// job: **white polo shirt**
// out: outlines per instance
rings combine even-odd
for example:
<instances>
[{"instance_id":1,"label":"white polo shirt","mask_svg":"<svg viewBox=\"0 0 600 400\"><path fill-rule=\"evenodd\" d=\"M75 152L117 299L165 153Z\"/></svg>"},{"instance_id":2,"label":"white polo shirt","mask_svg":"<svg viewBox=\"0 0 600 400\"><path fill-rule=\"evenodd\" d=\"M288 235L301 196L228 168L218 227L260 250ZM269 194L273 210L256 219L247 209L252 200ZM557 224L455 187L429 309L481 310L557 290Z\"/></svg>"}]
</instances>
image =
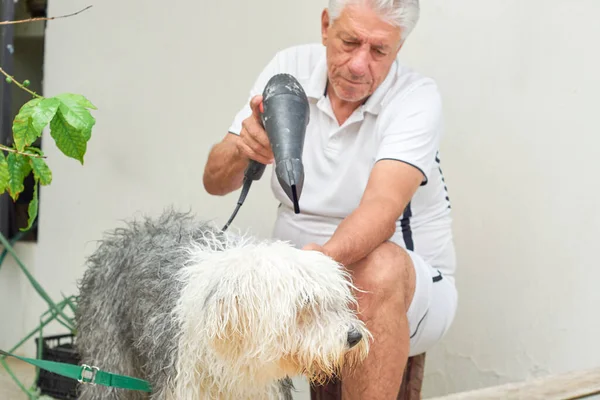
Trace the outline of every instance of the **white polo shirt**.
<instances>
[{"instance_id":1,"label":"white polo shirt","mask_svg":"<svg viewBox=\"0 0 600 400\"><path fill-rule=\"evenodd\" d=\"M423 181L403 215L397 222L397 230L391 240L423 257L429 264L443 273L452 275L455 269L454 250L451 229L450 204L440 165L438 149L442 133L442 116L441 97L434 81L415 72L395 61L387 77L365 103L354 112L342 126L338 124L326 93L327 73L325 47L320 44L309 44L289 48L279 52L264 69L256 81L245 105L235 117L229 131L239 135L243 119L251 115L250 98L262 92L269 79L277 73L289 73L299 81L308 96L310 107L310 121L306 131L303 159L305 174L304 185L299 203L301 214L294 214L293 205L281 188L274 173L270 174L273 194L280 203L273 236L302 246L310 242L323 244L331 237L340 222L359 205L373 166L378 160L391 159L410 164L423 173Z\"/></svg>"}]
</instances>

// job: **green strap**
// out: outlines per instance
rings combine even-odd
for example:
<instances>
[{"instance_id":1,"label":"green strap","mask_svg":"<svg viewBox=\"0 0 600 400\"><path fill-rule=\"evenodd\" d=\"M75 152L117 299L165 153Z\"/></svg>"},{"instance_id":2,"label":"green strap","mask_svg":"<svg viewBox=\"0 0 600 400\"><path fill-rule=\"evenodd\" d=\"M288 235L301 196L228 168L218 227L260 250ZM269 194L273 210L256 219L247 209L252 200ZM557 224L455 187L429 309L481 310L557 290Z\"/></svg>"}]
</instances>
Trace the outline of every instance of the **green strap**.
<instances>
[{"instance_id":1,"label":"green strap","mask_svg":"<svg viewBox=\"0 0 600 400\"><path fill-rule=\"evenodd\" d=\"M100 370L96 367L84 365L78 365L20 357L0 350L0 355L12 357L19 359L30 364L51 372L76 380L84 384L97 384L112 387L130 390L137 390L147 392L151 392L151 388L148 382L140 379L110 373Z\"/></svg>"}]
</instances>

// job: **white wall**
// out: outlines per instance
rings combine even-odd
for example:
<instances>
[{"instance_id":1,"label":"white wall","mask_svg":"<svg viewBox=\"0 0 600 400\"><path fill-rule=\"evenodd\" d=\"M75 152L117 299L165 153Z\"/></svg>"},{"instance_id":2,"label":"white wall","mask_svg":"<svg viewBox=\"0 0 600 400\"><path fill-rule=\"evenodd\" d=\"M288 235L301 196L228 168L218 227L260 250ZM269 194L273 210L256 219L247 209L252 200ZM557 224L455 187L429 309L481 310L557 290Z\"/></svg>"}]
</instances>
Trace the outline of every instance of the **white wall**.
<instances>
[{"instance_id":1,"label":"white wall","mask_svg":"<svg viewBox=\"0 0 600 400\"><path fill-rule=\"evenodd\" d=\"M460 306L455 324L444 343L429 354L426 381L426 395L446 393L587 367L600 366L600 317L599 264L596 252L600 226L597 150L600 146L599 91L600 54L598 50L600 2L593 0L569 1L548 0L495 2L476 0L453 2L431 0L423 3L423 20L405 49L404 56L413 66L437 78L444 95L448 134L444 143L442 158L455 214L455 229L460 263L458 279Z\"/></svg>"},{"instance_id":2,"label":"white wall","mask_svg":"<svg viewBox=\"0 0 600 400\"><path fill-rule=\"evenodd\" d=\"M7 351L17 344L29 331L33 330L36 326L28 325L24 317L30 307L29 301L34 293L26 278L9 254L0 268L0 349ZM20 243L13 247L19 255L22 262L31 270L34 263L35 248L35 244L29 243ZM22 353L25 349L20 347L19 352ZM33 348L29 345L25 350Z\"/></svg>"},{"instance_id":3,"label":"white wall","mask_svg":"<svg viewBox=\"0 0 600 400\"><path fill-rule=\"evenodd\" d=\"M443 344L429 353L425 386L427 396L501 383L549 373L600 365L600 317L596 306L600 300L597 284L600 274L593 240L599 237L600 216L596 208L600 187L596 175L596 150L600 145L597 115L600 61L598 50L600 4L595 0L571 2L548 0L494 2L467 0L458 3L430 0L423 3L423 19L403 51L405 61L437 79L445 97L447 124L442 160L455 213L455 227L460 263L460 307L456 322ZM236 203L236 194L222 199L205 195L200 181L209 146L223 136L235 111L246 101L247 90L259 70L278 48L319 39L319 14L326 1L194 2L130 2L104 0L77 17L49 22L47 34L45 91L49 94L71 91L85 94L100 110L84 168L47 147L54 176L53 185L43 190L40 240L35 253L35 274L54 296L73 293L85 256L91 252L102 231L116 226L119 220L146 213L154 214L171 204L223 221ZM265 236L269 233L274 203L270 197L266 179L254 187L236 222ZM50 2L50 16L68 13L83 7L81 1ZM24 325L36 323L40 311L35 302L28 309Z\"/></svg>"}]
</instances>

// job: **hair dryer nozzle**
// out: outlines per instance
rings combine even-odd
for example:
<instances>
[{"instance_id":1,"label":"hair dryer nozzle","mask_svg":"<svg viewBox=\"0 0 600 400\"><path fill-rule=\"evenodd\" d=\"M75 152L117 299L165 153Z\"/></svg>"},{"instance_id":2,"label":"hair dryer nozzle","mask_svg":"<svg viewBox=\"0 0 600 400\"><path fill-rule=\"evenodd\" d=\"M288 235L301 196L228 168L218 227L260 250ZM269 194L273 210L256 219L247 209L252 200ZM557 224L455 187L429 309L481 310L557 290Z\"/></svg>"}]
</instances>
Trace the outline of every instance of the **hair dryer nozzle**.
<instances>
[{"instance_id":1,"label":"hair dryer nozzle","mask_svg":"<svg viewBox=\"0 0 600 400\"><path fill-rule=\"evenodd\" d=\"M295 213L300 213L299 204L299 200L302 191L304 180L304 172L302 163L300 159L286 159L276 166L275 170L279 183L286 194L293 204Z\"/></svg>"},{"instance_id":2,"label":"hair dryer nozzle","mask_svg":"<svg viewBox=\"0 0 600 400\"><path fill-rule=\"evenodd\" d=\"M295 212L299 214L299 201L304 181L304 171L302 161L302 157L306 128L309 122L309 106L307 97L301 85L291 74L277 74L270 79L263 92L263 106L262 121L268 136L275 159L275 172L282 188L293 203Z\"/></svg>"}]
</instances>

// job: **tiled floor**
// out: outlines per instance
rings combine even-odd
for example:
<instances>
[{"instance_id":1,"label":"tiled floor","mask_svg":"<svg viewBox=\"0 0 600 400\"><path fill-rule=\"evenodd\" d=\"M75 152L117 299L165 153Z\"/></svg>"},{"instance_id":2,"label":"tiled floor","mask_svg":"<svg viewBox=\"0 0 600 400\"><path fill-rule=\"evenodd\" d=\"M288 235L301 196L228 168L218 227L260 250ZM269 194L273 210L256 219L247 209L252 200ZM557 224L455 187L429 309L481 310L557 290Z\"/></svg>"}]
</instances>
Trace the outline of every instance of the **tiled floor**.
<instances>
[{"instance_id":1,"label":"tiled floor","mask_svg":"<svg viewBox=\"0 0 600 400\"><path fill-rule=\"evenodd\" d=\"M28 396L24 394L8 374L2 365L0 365L0 399L5 400L27 400ZM30 387L34 381L35 373L34 367L18 360L11 359L7 359L9 367L10 367L24 385L26 387Z\"/></svg>"}]
</instances>

